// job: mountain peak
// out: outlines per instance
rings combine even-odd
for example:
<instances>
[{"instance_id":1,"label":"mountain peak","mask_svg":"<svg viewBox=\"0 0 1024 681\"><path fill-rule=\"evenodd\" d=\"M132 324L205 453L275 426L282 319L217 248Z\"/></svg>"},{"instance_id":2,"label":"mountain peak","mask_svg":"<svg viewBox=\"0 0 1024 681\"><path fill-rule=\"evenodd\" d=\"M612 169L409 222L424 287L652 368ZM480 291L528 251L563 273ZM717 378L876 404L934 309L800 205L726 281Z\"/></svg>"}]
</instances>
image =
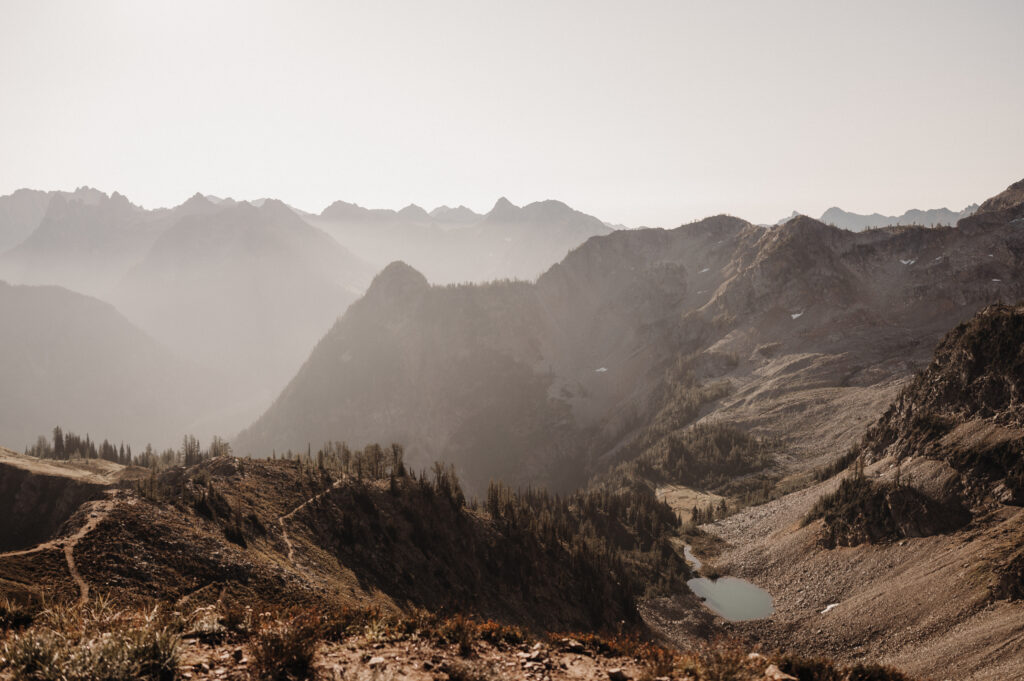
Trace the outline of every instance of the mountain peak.
<instances>
[{"instance_id":1,"label":"mountain peak","mask_svg":"<svg viewBox=\"0 0 1024 681\"><path fill-rule=\"evenodd\" d=\"M779 220L774 225L781 225L801 215L803 215L797 211L793 210L790 215ZM833 208L828 209L831 210L838 210Z\"/></svg>"},{"instance_id":2,"label":"mountain peak","mask_svg":"<svg viewBox=\"0 0 1024 681\"><path fill-rule=\"evenodd\" d=\"M430 216L423 208L415 204L410 204L397 212L398 215L404 218L419 219L428 219Z\"/></svg>"},{"instance_id":3,"label":"mountain peak","mask_svg":"<svg viewBox=\"0 0 1024 681\"><path fill-rule=\"evenodd\" d=\"M1002 192L988 199L981 204L976 211L978 214L999 211L999 210L1010 209L1024 205L1024 178L1008 187Z\"/></svg>"},{"instance_id":4,"label":"mountain peak","mask_svg":"<svg viewBox=\"0 0 1024 681\"><path fill-rule=\"evenodd\" d=\"M199 192L198 191L177 207L187 211L194 210L198 210L210 208L219 203L212 200L208 197Z\"/></svg>"},{"instance_id":5,"label":"mountain peak","mask_svg":"<svg viewBox=\"0 0 1024 681\"><path fill-rule=\"evenodd\" d=\"M514 216L520 209L504 197L500 197L497 201L492 209L487 215L488 218L496 218L500 219Z\"/></svg>"},{"instance_id":6,"label":"mountain peak","mask_svg":"<svg viewBox=\"0 0 1024 681\"><path fill-rule=\"evenodd\" d=\"M425 276L415 269L402 261L394 261L388 265L375 277L366 293L366 298L400 299L429 289L430 285Z\"/></svg>"},{"instance_id":7,"label":"mountain peak","mask_svg":"<svg viewBox=\"0 0 1024 681\"><path fill-rule=\"evenodd\" d=\"M448 222L471 222L479 219L481 216L462 204L455 208L445 205L436 208L428 213L431 217L437 220Z\"/></svg>"},{"instance_id":8,"label":"mountain peak","mask_svg":"<svg viewBox=\"0 0 1024 681\"><path fill-rule=\"evenodd\" d=\"M109 197L104 192L88 186L82 186L77 188L74 192L69 195L69 198L81 203L88 205L95 205L106 201Z\"/></svg>"},{"instance_id":9,"label":"mountain peak","mask_svg":"<svg viewBox=\"0 0 1024 681\"><path fill-rule=\"evenodd\" d=\"M798 214L779 225L775 228L784 232L807 233L812 233L827 232L836 230L837 228L821 221L802 214Z\"/></svg>"},{"instance_id":10,"label":"mountain peak","mask_svg":"<svg viewBox=\"0 0 1024 681\"><path fill-rule=\"evenodd\" d=\"M321 212L321 217L339 219L357 217L367 214L368 210L354 203L350 203L342 200L337 200L332 203Z\"/></svg>"}]
</instances>

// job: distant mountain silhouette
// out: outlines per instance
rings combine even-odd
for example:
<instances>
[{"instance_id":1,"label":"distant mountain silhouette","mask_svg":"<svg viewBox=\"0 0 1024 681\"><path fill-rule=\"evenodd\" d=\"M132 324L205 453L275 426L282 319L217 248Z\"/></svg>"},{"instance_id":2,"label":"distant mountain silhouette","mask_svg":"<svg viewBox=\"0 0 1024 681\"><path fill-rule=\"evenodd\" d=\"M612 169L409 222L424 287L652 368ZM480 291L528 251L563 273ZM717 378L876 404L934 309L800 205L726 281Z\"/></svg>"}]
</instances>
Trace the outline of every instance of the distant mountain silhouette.
<instances>
[{"instance_id":1,"label":"distant mountain silhouette","mask_svg":"<svg viewBox=\"0 0 1024 681\"><path fill-rule=\"evenodd\" d=\"M375 270L401 257L420 265L435 283L517 277L533 278L590 236L611 231L599 221L552 200L519 208L503 200L489 214L481 216L464 207L427 210L413 204L399 210L366 209L352 203L335 202L319 216L306 214L271 198L245 201L196 194L177 207L147 210L131 203L126 197L83 187L73 192L21 190L0 200L0 255L0 278L15 284L56 285L113 302L130 319L184 360L216 370L236 391L219 413L234 413L217 428L239 428L256 416L300 365L308 350L365 289Z\"/></svg>"},{"instance_id":2,"label":"distant mountain silhouette","mask_svg":"<svg viewBox=\"0 0 1024 681\"><path fill-rule=\"evenodd\" d=\"M48 207L52 193L28 189L19 189L11 195L0 197L0 254L15 246L29 236L42 220Z\"/></svg>"},{"instance_id":3,"label":"distant mountain silhouette","mask_svg":"<svg viewBox=\"0 0 1024 681\"><path fill-rule=\"evenodd\" d=\"M470 223L475 222L483 217L466 207L461 205L454 208L446 206L440 206L429 212L429 215L441 224L458 223Z\"/></svg>"},{"instance_id":4,"label":"distant mountain silhouette","mask_svg":"<svg viewBox=\"0 0 1024 681\"><path fill-rule=\"evenodd\" d=\"M203 211L212 212L214 205L196 197L176 208L148 211L132 204L127 198L115 192L109 196L93 189L80 189L73 193L49 192L45 212L30 233L15 246L0 256L0 277L20 284L54 284L87 294L105 297L130 268L139 262L163 231L181 217Z\"/></svg>"},{"instance_id":5,"label":"distant mountain silhouette","mask_svg":"<svg viewBox=\"0 0 1024 681\"><path fill-rule=\"evenodd\" d=\"M328 206L318 218L310 217L310 222L328 232L359 256L381 267L392 261L401 260L420 270L433 283L451 283L511 278L534 279L573 248L592 236L606 234L612 230L599 220L574 210L563 203L555 201L536 202L520 208L502 197L488 214L481 216L464 207L455 208L441 207L428 213L414 204L399 211L364 208L355 204L339 201Z\"/></svg>"},{"instance_id":6,"label":"distant mountain silhouette","mask_svg":"<svg viewBox=\"0 0 1024 681\"><path fill-rule=\"evenodd\" d=\"M157 447L175 446L187 431L209 436L200 424L221 408L218 381L206 379L210 374L179 360L170 351L138 329L107 303L57 287L13 286L0 281L0 315L4 329L0 339L0 440L15 446L27 445L56 426L98 439L120 438L139 447L150 441Z\"/></svg>"},{"instance_id":7,"label":"distant mountain silhouette","mask_svg":"<svg viewBox=\"0 0 1024 681\"><path fill-rule=\"evenodd\" d=\"M814 457L852 443L864 431L863 413L884 407L902 380L928 360L935 342L946 330L989 303L1024 298L1024 232L1008 222L1012 207L983 223L967 220L958 228L895 227L862 235L800 216L770 230L724 215L671 230L628 230L589 239L535 282L437 288L407 264L390 265L321 342L270 410L236 440L240 451L259 455L328 440L403 442L417 466L439 458L455 462L472 489L478 491L492 478L516 484L579 485L586 473L657 444L696 418L724 419L754 433L784 438L796 456ZM568 208L551 201L520 209L500 200L480 226L536 224L536 213L566 214Z\"/></svg>"},{"instance_id":8,"label":"distant mountain silhouette","mask_svg":"<svg viewBox=\"0 0 1024 681\"><path fill-rule=\"evenodd\" d=\"M887 216L876 213L865 215L848 212L836 207L828 208L820 218L821 222L852 231L861 231L865 229L896 225L916 225L928 227L939 226L955 226L959 220L972 214L978 209L978 204L973 204L958 212L944 208L924 210L912 209L899 216Z\"/></svg>"},{"instance_id":9,"label":"distant mountain silhouette","mask_svg":"<svg viewBox=\"0 0 1024 681\"><path fill-rule=\"evenodd\" d=\"M199 364L225 372L242 391L278 391L299 366L311 347L364 289L372 276L372 269L324 233L303 221L293 210L277 200L264 200L258 208L246 202L214 204L198 195L182 206L195 208L160 235L145 256L117 285L110 297L126 315L182 356Z\"/></svg>"}]
</instances>

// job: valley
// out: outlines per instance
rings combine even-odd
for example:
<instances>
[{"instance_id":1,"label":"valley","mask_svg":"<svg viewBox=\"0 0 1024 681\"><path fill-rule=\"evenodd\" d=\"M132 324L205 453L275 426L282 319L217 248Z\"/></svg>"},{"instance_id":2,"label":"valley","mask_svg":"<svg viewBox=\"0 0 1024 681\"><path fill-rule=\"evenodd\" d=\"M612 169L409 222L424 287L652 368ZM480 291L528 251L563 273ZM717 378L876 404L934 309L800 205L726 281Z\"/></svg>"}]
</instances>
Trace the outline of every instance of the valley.
<instances>
[{"instance_id":1,"label":"valley","mask_svg":"<svg viewBox=\"0 0 1024 681\"><path fill-rule=\"evenodd\" d=\"M586 2L376 2L0 0L0 13L0 463L0 681L1024 681L1024 97L1023 2Z\"/></svg>"},{"instance_id":2,"label":"valley","mask_svg":"<svg viewBox=\"0 0 1024 681\"><path fill-rule=\"evenodd\" d=\"M693 679L711 679L711 658L755 678L1018 678L1024 634L1022 431L1024 310L1012 304L1024 296L1024 199L1018 182L951 228L891 227L854 234L800 216L771 230L723 215L670 230L618 231L590 238L534 280L436 286L406 262L389 263L333 324L268 410L231 441L184 438L179 449L125 449L56 430L0 457L0 479L12 531L1 536L0 579L8 621L14 642L45 635L46 602L64 602L82 617L109 602L136 609L159 602L159 625L185 643L174 659L193 678L245 676L258 666L267 635L310 637L307 666L338 677L343 667L370 676L392 665L408 677L436 667L455 679L465 664L487 667L487 674L586 679L674 675L691 663ZM199 229L188 218L166 233L231 234L229 251L282 229L325 240L282 203L220 205L195 198L192 204L219 216ZM155 345L153 366L166 370L173 354ZM137 275L160 272L158 248ZM8 296L39 295L35 287L14 286Z\"/></svg>"}]
</instances>

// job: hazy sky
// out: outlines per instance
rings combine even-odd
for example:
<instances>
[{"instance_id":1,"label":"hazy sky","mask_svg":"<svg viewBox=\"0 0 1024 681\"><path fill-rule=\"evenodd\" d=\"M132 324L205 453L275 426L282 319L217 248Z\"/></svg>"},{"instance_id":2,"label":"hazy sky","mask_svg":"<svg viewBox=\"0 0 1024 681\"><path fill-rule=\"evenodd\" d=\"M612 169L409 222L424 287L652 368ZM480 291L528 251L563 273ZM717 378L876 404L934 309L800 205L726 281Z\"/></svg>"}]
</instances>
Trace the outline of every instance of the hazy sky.
<instances>
[{"instance_id":1,"label":"hazy sky","mask_svg":"<svg viewBox=\"0 0 1024 681\"><path fill-rule=\"evenodd\" d=\"M314 212L338 198L377 208L462 203L483 212L502 194L519 204L554 197L610 222L668 226L722 211L757 221L774 221L794 209L816 215L832 204L860 212L899 213L911 207L964 207L1024 177L1024 5L1023 1L741 2L484 2L197 1L0 1L0 194L25 186L55 190L85 184L123 193L147 207L178 204L196 191L238 198L276 197Z\"/></svg>"}]
</instances>

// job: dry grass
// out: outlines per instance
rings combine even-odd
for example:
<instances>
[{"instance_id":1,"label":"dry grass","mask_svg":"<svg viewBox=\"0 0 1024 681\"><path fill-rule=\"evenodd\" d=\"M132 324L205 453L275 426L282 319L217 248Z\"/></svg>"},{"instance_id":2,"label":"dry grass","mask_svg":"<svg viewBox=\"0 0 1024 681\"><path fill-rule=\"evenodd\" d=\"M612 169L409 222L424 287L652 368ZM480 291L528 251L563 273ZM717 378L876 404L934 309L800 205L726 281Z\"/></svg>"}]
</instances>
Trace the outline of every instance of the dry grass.
<instances>
[{"instance_id":1,"label":"dry grass","mask_svg":"<svg viewBox=\"0 0 1024 681\"><path fill-rule=\"evenodd\" d=\"M746 647L742 646L737 640L718 639L701 646L681 656L677 668L678 673L688 675L701 681L759 681L764 678L765 658L757 655L751 655Z\"/></svg>"},{"instance_id":2,"label":"dry grass","mask_svg":"<svg viewBox=\"0 0 1024 681\"><path fill-rule=\"evenodd\" d=\"M157 610L131 612L115 609L108 600L96 599L88 605L54 605L40 612L32 627L9 636L0 647L0 668L8 668L15 678L37 681L127 681L135 679L167 681L177 678L180 626Z\"/></svg>"},{"instance_id":3,"label":"dry grass","mask_svg":"<svg viewBox=\"0 0 1024 681\"><path fill-rule=\"evenodd\" d=\"M24 602L5 596L0 599L0 631L5 631L24 628L31 624L39 612L40 607L34 603Z\"/></svg>"}]
</instances>

